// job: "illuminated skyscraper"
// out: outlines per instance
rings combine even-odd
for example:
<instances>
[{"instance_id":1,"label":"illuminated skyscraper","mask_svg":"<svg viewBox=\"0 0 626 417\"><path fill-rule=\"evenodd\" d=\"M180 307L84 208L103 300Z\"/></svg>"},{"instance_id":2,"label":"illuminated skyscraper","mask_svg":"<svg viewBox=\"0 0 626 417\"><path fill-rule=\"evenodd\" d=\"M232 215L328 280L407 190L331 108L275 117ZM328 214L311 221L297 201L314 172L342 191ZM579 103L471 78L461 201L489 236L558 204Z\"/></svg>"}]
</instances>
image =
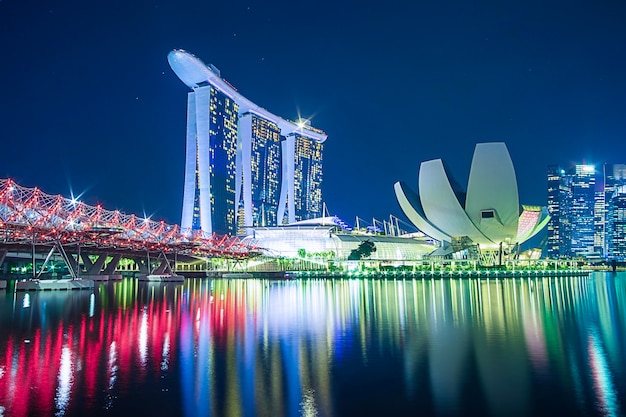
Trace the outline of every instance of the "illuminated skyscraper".
<instances>
[{"instance_id":1,"label":"illuminated skyscraper","mask_svg":"<svg viewBox=\"0 0 626 417\"><path fill-rule=\"evenodd\" d=\"M588 257L598 257L602 255L602 241L604 217L604 197L596 188L596 171L594 165L578 165L567 171L556 165L548 166L548 212L551 217L548 225L547 256L551 258Z\"/></svg>"},{"instance_id":2,"label":"illuminated skyscraper","mask_svg":"<svg viewBox=\"0 0 626 417\"><path fill-rule=\"evenodd\" d=\"M626 212L626 164L604 164L604 187L605 217L604 221L605 231L605 254L608 259L612 259L625 260L626 254Z\"/></svg>"},{"instance_id":3,"label":"illuminated skyscraper","mask_svg":"<svg viewBox=\"0 0 626 417\"><path fill-rule=\"evenodd\" d=\"M221 77L219 70L213 66L206 66L201 60L183 50L174 50L168 54L169 64L180 79L193 90L188 95L185 184L181 225L182 229L193 229L222 234L243 234L248 226L273 226L301 219L308 219L321 214L321 149L328 135L304 122L292 122L279 117L258 106L237 92L235 88Z\"/></svg>"},{"instance_id":4,"label":"illuminated skyscraper","mask_svg":"<svg viewBox=\"0 0 626 417\"><path fill-rule=\"evenodd\" d=\"M595 192L596 176L595 165L576 165L572 180L572 200L570 210L570 217L572 226L571 239L571 250L573 256L589 256L594 254L594 236L595 232L594 223Z\"/></svg>"},{"instance_id":5,"label":"illuminated skyscraper","mask_svg":"<svg viewBox=\"0 0 626 417\"><path fill-rule=\"evenodd\" d=\"M243 218L238 222L241 227L237 234L245 234L244 226L277 226L277 214L279 202L282 172L281 167L281 142L280 129L277 124L251 113L246 113L239 118L239 139L241 144L237 158L237 165L242 167L242 176L238 177L242 185L237 187L238 212L243 214Z\"/></svg>"},{"instance_id":6,"label":"illuminated skyscraper","mask_svg":"<svg viewBox=\"0 0 626 417\"><path fill-rule=\"evenodd\" d=\"M214 231L223 234L234 234L235 206L235 183L236 173L235 158L237 150L237 123L238 107L237 103L217 89L209 85L196 86L188 95L188 112L186 142L187 163L185 169L185 179L182 224L182 228L201 229L210 232Z\"/></svg>"},{"instance_id":7,"label":"illuminated skyscraper","mask_svg":"<svg viewBox=\"0 0 626 417\"><path fill-rule=\"evenodd\" d=\"M322 175L322 155L323 143L298 134L294 134L287 137L283 144L284 155L283 162L283 174L287 179L281 194L278 217L288 223L322 217L322 195L321 191Z\"/></svg>"},{"instance_id":8,"label":"illuminated skyscraper","mask_svg":"<svg viewBox=\"0 0 626 417\"><path fill-rule=\"evenodd\" d=\"M548 167L548 212L550 219L547 228L548 233L547 238L547 256L552 259L565 258L569 257L571 253L571 228L569 216L569 208L571 201L571 175L559 166L552 165Z\"/></svg>"},{"instance_id":9,"label":"illuminated skyscraper","mask_svg":"<svg viewBox=\"0 0 626 417\"><path fill-rule=\"evenodd\" d=\"M612 227L610 231L607 235L609 239L609 249L608 258L620 261L626 261L626 184L618 187L614 192L611 199L610 210L608 213Z\"/></svg>"}]
</instances>

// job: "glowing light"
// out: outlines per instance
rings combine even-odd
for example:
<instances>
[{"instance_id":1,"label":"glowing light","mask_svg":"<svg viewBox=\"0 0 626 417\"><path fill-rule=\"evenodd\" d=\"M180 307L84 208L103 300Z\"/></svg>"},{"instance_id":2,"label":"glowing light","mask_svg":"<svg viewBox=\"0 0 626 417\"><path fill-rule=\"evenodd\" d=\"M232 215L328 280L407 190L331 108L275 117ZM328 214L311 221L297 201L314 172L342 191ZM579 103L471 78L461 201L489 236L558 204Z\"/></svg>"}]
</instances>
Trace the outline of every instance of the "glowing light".
<instances>
[{"instance_id":1,"label":"glowing light","mask_svg":"<svg viewBox=\"0 0 626 417\"><path fill-rule=\"evenodd\" d=\"M72 384L72 364L71 351L66 345L62 351L61 362L59 370L58 379L59 384L57 389L57 393L55 397L55 402L56 406L59 411L55 414L58 416L63 416L69 403Z\"/></svg>"},{"instance_id":2,"label":"glowing light","mask_svg":"<svg viewBox=\"0 0 626 417\"><path fill-rule=\"evenodd\" d=\"M619 409L618 396L612 382L612 377L609 366L606 359L604 351L594 331L589 336L588 344L590 357L590 362L594 383L595 390L598 397L600 410L603 415L612 416L616 416L621 414Z\"/></svg>"},{"instance_id":3,"label":"glowing light","mask_svg":"<svg viewBox=\"0 0 626 417\"><path fill-rule=\"evenodd\" d=\"M95 295L93 292L90 296L89 316L89 317L93 317L95 313Z\"/></svg>"},{"instance_id":4,"label":"glowing light","mask_svg":"<svg viewBox=\"0 0 626 417\"><path fill-rule=\"evenodd\" d=\"M141 364L145 366L147 361L148 345L148 320L147 307L144 307L140 326L139 335L139 342L138 340L139 348L139 352Z\"/></svg>"}]
</instances>

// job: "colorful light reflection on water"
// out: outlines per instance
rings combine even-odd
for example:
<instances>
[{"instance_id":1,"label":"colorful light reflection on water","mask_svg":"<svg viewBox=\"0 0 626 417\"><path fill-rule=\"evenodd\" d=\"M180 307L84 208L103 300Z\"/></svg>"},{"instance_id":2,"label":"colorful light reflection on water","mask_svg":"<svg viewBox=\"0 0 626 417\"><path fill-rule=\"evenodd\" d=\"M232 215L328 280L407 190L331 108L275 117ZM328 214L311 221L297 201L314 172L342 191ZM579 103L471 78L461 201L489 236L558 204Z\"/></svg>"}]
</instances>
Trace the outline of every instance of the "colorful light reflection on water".
<instances>
[{"instance_id":1,"label":"colorful light reflection on water","mask_svg":"<svg viewBox=\"0 0 626 417\"><path fill-rule=\"evenodd\" d=\"M622 415L626 409L626 327L626 274L595 274L590 277L434 280L299 280L295 281L237 280L188 280L183 284L141 284L131 280L100 285L95 292L0 293L0 416L142 415L227 416L458 415Z\"/></svg>"}]
</instances>

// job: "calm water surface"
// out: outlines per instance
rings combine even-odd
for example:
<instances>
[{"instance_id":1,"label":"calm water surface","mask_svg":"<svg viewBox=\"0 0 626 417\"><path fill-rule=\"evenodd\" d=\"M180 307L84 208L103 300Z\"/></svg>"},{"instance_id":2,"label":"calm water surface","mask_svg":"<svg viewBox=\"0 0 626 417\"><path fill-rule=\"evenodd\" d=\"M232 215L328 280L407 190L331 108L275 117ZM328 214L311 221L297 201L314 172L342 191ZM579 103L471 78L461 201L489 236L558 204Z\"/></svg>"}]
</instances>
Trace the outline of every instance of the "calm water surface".
<instances>
[{"instance_id":1,"label":"calm water surface","mask_svg":"<svg viewBox=\"0 0 626 417\"><path fill-rule=\"evenodd\" d=\"M541 416L617 416L626 413L626 274L595 273L591 277L433 280L299 280L295 281L237 280L188 280L183 284L142 284L129 280L101 285L94 291L14 293L10 290L0 292L0 416L135 416L403 416L412 415Z\"/></svg>"}]
</instances>

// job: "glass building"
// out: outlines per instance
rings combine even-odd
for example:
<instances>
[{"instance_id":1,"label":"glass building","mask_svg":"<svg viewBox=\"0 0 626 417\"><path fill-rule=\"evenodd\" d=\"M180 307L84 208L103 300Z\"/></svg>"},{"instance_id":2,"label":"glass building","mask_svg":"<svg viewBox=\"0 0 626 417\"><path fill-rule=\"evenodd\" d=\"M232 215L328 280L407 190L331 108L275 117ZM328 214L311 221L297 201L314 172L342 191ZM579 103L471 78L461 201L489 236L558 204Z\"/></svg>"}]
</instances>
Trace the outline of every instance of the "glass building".
<instances>
[{"instance_id":1,"label":"glass building","mask_svg":"<svg viewBox=\"0 0 626 417\"><path fill-rule=\"evenodd\" d=\"M594 213L595 201L596 170L594 165L576 165L572 178L572 200L569 212L572 226L571 235L571 251L573 256L589 256L594 254L595 243L594 239L595 233Z\"/></svg>"},{"instance_id":2,"label":"glass building","mask_svg":"<svg viewBox=\"0 0 626 417\"><path fill-rule=\"evenodd\" d=\"M569 257L571 254L571 228L568 208L571 203L572 194L571 187L571 176L562 167L555 165L548 166L548 213L550 217L547 228L547 243L546 252L548 258L556 259Z\"/></svg>"},{"instance_id":3,"label":"glass building","mask_svg":"<svg viewBox=\"0 0 626 417\"><path fill-rule=\"evenodd\" d=\"M625 260L626 254L626 231L624 227L624 207L626 198L624 186L626 186L626 164L604 164L604 171L605 229L605 240L604 244L606 257L610 259Z\"/></svg>"},{"instance_id":4,"label":"glass building","mask_svg":"<svg viewBox=\"0 0 626 417\"><path fill-rule=\"evenodd\" d=\"M610 236L610 243L608 257L610 259L615 259L622 262L626 260L626 185L622 185L615 190L612 197L610 207L609 216L612 226L609 236Z\"/></svg>"},{"instance_id":5,"label":"glass building","mask_svg":"<svg viewBox=\"0 0 626 417\"><path fill-rule=\"evenodd\" d=\"M168 55L168 62L176 74L191 90L188 95L185 180L181 229L201 230L208 233L229 234L247 234L250 227L261 226L275 226L321 215L322 145L328 136L322 131L312 127L308 121L293 122L279 117L260 107L243 96L229 83L221 77L220 71L212 65L207 66L200 59L182 50L173 50Z\"/></svg>"}]
</instances>

